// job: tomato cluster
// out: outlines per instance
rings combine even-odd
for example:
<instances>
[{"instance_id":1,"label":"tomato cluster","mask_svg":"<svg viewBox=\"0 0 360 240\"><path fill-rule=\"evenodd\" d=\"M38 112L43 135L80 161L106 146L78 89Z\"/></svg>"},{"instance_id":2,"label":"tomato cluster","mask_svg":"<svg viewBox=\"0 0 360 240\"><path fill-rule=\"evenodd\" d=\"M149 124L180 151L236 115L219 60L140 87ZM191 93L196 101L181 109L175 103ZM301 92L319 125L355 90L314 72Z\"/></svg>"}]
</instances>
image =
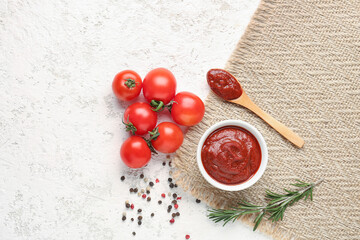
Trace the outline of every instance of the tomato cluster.
<instances>
[{"instance_id":1,"label":"tomato cluster","mask_svg":"<svg viewBox=\"0 0 360 240\"><path fill-rule=\"evenodd\" d=\"M151 159L151 152L172 153L176 151L181 145L184 137L181 128L174 123L185 126L191 126L195 125L201 121L205 112L205 108L204 104L200 98L194 94L189 92L180 92L176 94L176 80L173 74L168 70L164 68L157 68L150 71L145 77L143 81L137 73L131 70L125 70L117 74L114 79L112 85L113 92L120 101L129 101L138 97L142 88L144 96L148 103L144 102L137 102L132 104L125 110L123 122L126 126L126 130L132 134L122 145L120 151L121 158L128 167L135 168L140 168L146 165ZM156 126L158 118L156 113L164 110L168 109L174 122L162 122ZM139 137L148 133L149 138Z\"/></svg>"}]
</instances>

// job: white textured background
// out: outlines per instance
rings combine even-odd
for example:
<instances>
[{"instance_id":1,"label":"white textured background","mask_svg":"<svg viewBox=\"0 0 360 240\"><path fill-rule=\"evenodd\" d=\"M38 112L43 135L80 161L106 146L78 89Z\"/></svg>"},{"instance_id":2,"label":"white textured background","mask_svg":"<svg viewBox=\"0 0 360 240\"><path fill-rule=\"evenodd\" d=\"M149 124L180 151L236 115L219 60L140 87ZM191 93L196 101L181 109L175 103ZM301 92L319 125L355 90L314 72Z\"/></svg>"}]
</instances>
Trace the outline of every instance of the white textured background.
<instances>
[{"instance_id":1,"label":"white textured background","mask_svg":"<svg viewBox=\"0 0 360 240\"><path fill-rule=\"evenodd\" d=\"M127 136L120 120L126 104L119 103L112 94L111 83L114 75L121 70L130 68L137 71L142 77L153 68L162 66L170 69L176 76L179 90L186 90L194 92L204 99L209 91L205 79L206 71L212 67L223 67L232 50L243 32L260 0L176 1L91 1L5 0L0 3L0 239L183 239L186 233L193 239L268 239L263 234L253 233L250 228L239 223L223 227L206 219L206 206L202 203L197 205L193 196L176 189L183 198L180 203L180 215L173 226L169 224L165 204L160 207L156 204L160 193L169 191L166 182L170 168L161 166L163 155L154 159L143 171L150 179L159 178L160 182L151 193L153 201L148 203L128 193L129 186L144 186L137 176L141 171L130 171L120 162L119 151L121 143ZM121 221L124 203L128 199L144 209L144 219L142 227L128 220L137 214L128 212L128 219L125 223ZM128 177L125 182L120 182L119 177L124 174ZM156 214L152 221L147 217L151 211ZM138 232L135 238L131 234L132 230Z\"/></svg>"}]
</instances>

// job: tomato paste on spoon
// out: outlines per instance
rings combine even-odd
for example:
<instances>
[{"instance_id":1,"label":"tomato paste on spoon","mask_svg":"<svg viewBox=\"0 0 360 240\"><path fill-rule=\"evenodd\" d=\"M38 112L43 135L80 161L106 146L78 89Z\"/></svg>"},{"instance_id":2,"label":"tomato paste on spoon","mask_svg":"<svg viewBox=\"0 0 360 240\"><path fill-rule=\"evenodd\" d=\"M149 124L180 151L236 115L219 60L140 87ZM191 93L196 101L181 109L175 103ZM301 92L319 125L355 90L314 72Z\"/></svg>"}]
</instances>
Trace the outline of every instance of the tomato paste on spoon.
<instances>
[{"instance_id":1,"label":"tomato paste on spoon","mask_svg":"<svg viewBox=\"0 0 360 240\"><path fill-rule=\"evenodd\" d=\"M221 69L212 69L208 71L207 76L207 80L210 87L212 91L220 97L226 100L230 100L239 98L242 94L242 89L239 82L232 75Z\"/></svg>"},{"instance_id":2,"label":"tomato paste on spoon","mask_svg":"<svg viewBox=\"0 0 360 240\"><path fill-rule=\"evenodd\" d=\"M242 88L240 84L234 76L225 70L221 69L210 69L207 74L207 81L212 91L221 98L225 100L242 106L252 111L266 122L283 136L295 145L300 148L305 144L304 140L298 135L282 123L278 121L274 118L265 112L259 107L254 103L251 100L247 95Z\"/></svg>"}]
</instances>

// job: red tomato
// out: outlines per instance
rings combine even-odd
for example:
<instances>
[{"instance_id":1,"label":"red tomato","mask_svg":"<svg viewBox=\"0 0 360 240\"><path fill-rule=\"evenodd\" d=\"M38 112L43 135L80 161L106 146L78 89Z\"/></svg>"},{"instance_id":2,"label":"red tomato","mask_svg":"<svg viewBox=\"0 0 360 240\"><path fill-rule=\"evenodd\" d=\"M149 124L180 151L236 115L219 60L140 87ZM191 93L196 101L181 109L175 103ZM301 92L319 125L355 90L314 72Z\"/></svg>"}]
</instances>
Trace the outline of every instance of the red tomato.
<instances>
[{"instance_id":1,"label":"red tomato","mask_svg":"<svg viewBox=\"0 0 360 240\"><path fill-rule=\"evenodd\" d=\"M181 145L183 141L183 135L182 131L176 124L169 122L161 122L157 127L157 131L159 135L155 140L151 140L152 146L158 151L164 153L171 153L176 151Z\"/></svg>"},{"instance_id":2,"label":"red tomato","mask_svg":"<svg viewBox=\"0 0 360 240\"><path fill-rule=\"evenodd\" d=\"M144 166L150 161L151 157L151 152L145 140L142 138L138 136L132 136L126 140L122 145L120 151L120 155L122 160L128 167L133 168L140 168Z\"/></svg>"},{"instance_id":3,"label":"red tomato","mask_svg":"<svg viewBox=\"0 0 360 240\"><path fill-rule=\"evenodd\" d=\"M151 102L152 100L161 101L165 104L169 103L174 97L176 92L176 80L173 74L168 70L164 68L157 68L152 70L145 76L143 84L143 92L144 96L148 102Z\"/></svg>"},{"instance_id":4,"label":"red tomato","mask_svg":"<svg viewBox=\"0 0 360 240\"><path fill-rule=\"evenodd\" d=\"M131 131L134 134L142 135L148 133L148 130L149 131L153 130L156 125L157 121L157 113L152 110L150 105L146 103L142 102L138 102L129 106L126 110L124 114L124 118L123 120L127 131Z\"/></svg>"},{"instance_id":5,"label":"red tomato","mask_svg":"<svg viewBox=\"0 0 360 240\"><path fill-rule=\"evenodd\" d=\"M175 122L181 125L187 126L191 126L195 125L201 121L203 117L205 112L205 108L204 104L200 98L194 94L189 92L180 92L175 96L173 104L171 110L171 116Z\"/></svg>"},{"instance_id":6,"label":"red tomato","mask_svg":"<svg viewBox=\"0 0 360 240\"><path fill-rule=\"evenodd\" d=\"M131 70L124 70L117 74L114 79L112 84L112 88L114 93L117 97L119 100L128 101L129 101L135 98L139 95L142 88L142 81L140 76L135 72Z\"/></svg>"}]
</instances>

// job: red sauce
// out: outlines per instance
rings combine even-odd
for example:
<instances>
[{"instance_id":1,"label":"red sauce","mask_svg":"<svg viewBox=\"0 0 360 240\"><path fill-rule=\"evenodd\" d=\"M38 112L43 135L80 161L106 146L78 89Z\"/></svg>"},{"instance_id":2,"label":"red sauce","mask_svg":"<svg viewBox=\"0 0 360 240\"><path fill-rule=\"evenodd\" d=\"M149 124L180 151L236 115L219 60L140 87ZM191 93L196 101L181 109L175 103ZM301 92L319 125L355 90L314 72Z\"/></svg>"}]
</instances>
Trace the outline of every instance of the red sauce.
<instances>
[{"instance_id":1,"label":"red sauce","mask_svg":"<svg viewBox=\"0 0 360 240\"><path fill-rule=\"evenodd\" d=\"M232 185L238 184L246 181L252 177L256 173L260 166L261 160L261 151L260 146L256 138L248 131L242 128L235 126L226 126L218 129L209 135L203 145L201 152L201 157L203 165L207 173L215 180L223 184Z\"/></svg>"},{"instance_id":2,"label":"red sauce","mask_svg":"<svg viewBox=\"0 0 360 240\"><path fill-rule=\"evenodd\" d=\"M220 97L226 100L230 100L235 99L240 97L242 93L242 89L239 82L238 82L236 78L226 71L221 69L212 69L208 71L207 76L207 81L212 91Z\"/></svg>"}]
</instances>

